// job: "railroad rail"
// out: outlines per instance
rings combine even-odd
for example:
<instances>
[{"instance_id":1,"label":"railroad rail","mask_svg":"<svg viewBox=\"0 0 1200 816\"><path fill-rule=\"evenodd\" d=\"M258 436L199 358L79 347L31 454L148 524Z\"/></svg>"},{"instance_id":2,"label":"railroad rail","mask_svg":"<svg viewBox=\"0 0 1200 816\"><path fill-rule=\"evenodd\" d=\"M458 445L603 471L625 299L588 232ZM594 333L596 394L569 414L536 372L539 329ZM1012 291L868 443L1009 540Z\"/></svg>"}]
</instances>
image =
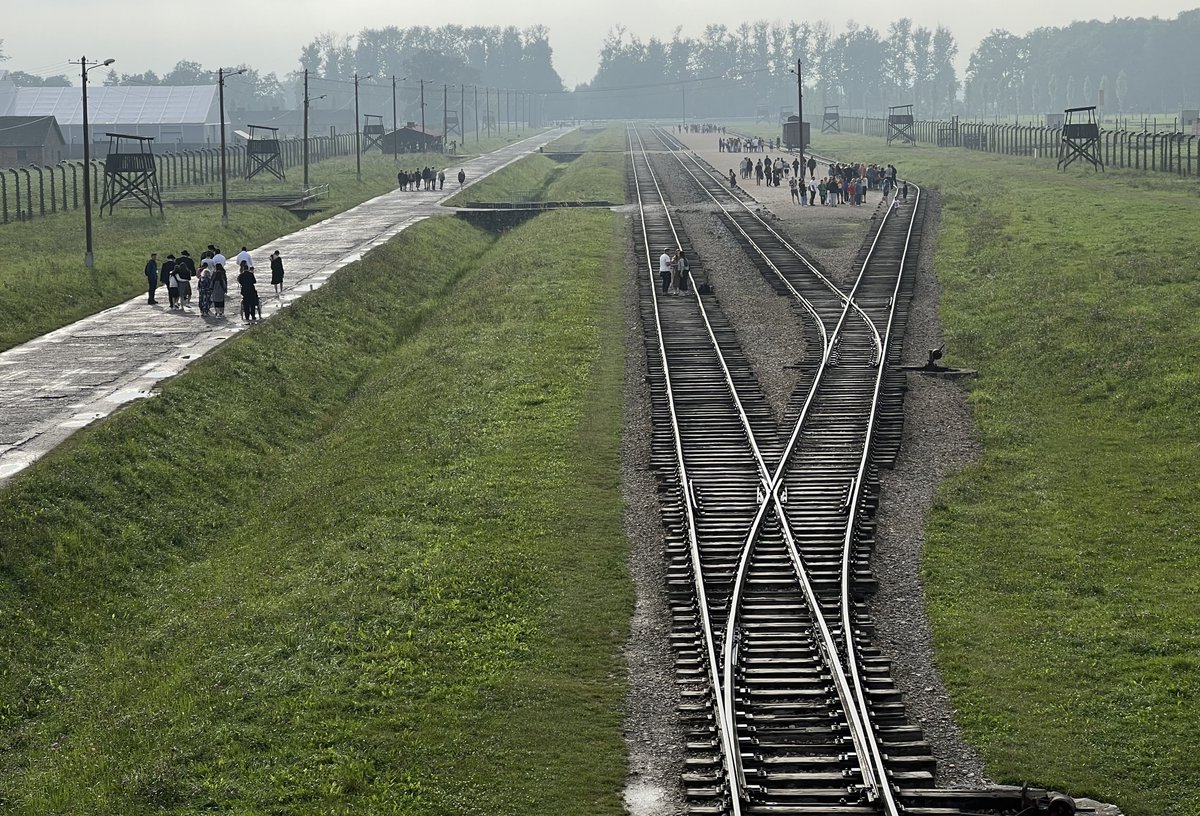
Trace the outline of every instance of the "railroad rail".
<instances>
[{"instance_id":1,"label":"railroad rail","mask_svg":"<svg viewBox=\"0 0 1200 816\"><path fill-rule=\"evenodd\" d=\"M870 644L871 624L862 602L874 583L869 566L879 460L895 454L903 375L893 373L919 248L921 191L906 205L894 201L877 216L873 240L862 250L857 277L845 293L765 221L712 169L684 151L661 129L653 132L663 149L715 204L771 283L794 300L811 337L810 362L789 406L786 430L777 429L714 293L697 290L698 262L685 296L660 295L654 262L657 247L691 247L674 221L640 131L629 129L629 184L639 204L634 244L645 265L639 276L654 410L654 452L668 542L668 580L688 755L684 780L690 812L712 814L950 814L1050 806L1050 794L1018 791L941 791L933 788L933 760L919 730L908 723L884 659Z\"/></svg>"}]
</instances>

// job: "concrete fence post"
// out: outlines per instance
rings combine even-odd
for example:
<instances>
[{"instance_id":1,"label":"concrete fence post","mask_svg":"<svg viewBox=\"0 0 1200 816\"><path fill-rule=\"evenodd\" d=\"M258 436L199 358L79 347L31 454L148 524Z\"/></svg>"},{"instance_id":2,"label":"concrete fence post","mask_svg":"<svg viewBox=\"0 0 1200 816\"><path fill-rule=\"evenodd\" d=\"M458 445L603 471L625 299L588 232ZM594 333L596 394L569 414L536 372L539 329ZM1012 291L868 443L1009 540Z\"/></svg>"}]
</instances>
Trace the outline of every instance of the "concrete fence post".
<instances>
[{"instance_id":1,"label":"concrete fence post","mask_svg":"<svg viewBox=\"0 0 1200 816\"><path fill-rule=\"evenodd\" d=\"M76 162L72 161L68 161L67 163L71 170L72 184L72 209L79 210L78 185L78 167Z\"/></svg>"},{"instance_id":2,"label":"concrete fence post","mask_svg":"<svg viewBox=\"0 0 1200 816\"><path fill-rule=\"evenodd\" d=\"M30 173L36 171L39 177L39 215L44 217L46 213L45 202L45 181L44 174L40 166L34 165L30 165L30 169L24 172ZM32 217L32 207L29 215Z\"/></svg>"},{"instance_id":3,"label":"concrete fence post","mask_svg":"<svg viewBox=\"0 0 1200 816\"><path fill-rule=\"evenodd\" d=\"M67 194L66 165L66 161L60 161L57 166L60 176L62 196L62 209L65 213L69 209L68 205Z\"/></svg>"},{"instance_id":4,"label":"concrete fence post","mask_svg":"<svg viewBox=\"0 0 1200 816\"><path fill-rule=\"evenodd\" d=\"M48 171L50 179L50 193L51 213L57 213L57 184L56 175L52 166L46 165L43 170Z\"/></svg>"},{"instance_id":5,"label":"concrete fence post","mask_svg":"<svg viewBox=\"0 0 1200 816\"><path fill-rule=\"evenodd\" d=\"M26 220L32 220L33 216L31 174L28 168L18 168L20 173L24 174L26 182L25 188L26 216Z\"/></svg>"}]
</instances>

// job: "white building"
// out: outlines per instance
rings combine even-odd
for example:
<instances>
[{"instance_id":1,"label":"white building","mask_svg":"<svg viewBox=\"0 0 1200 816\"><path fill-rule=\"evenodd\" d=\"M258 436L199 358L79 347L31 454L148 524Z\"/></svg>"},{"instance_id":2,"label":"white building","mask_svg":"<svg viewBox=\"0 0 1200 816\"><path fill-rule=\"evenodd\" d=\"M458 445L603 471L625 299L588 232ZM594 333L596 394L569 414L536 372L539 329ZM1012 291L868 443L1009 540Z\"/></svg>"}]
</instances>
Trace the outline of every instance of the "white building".
<instances>
[{"instance_id":1,"label":"white building","mask_svg":"<svg viewBox=\"0 0 1200 816\"><path fill-rule=\"evenodd\" d=\"M182 146L193 147L216 144L220 142L218 91L217 85L191 86L107 86L88 84L88 118L94 144L107 144L106 131L154 138L156 149L170 150ZM81 156L83 135L82 93L79 87L18 87L8 79L6 71L0 71L0 116L55 117L71 154ZM227 111L226 134L232 130Z\"/></svg>"}]
</instances>

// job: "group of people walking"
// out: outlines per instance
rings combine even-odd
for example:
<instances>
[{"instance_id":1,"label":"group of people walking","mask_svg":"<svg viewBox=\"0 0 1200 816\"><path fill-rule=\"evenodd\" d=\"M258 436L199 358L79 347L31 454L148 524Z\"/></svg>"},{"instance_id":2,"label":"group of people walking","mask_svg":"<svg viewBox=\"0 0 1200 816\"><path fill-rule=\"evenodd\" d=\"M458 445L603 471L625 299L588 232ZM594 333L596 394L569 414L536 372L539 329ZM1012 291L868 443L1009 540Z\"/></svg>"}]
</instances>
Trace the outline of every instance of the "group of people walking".
<instances>
[{"instance_id":1,"label":"group of people walking","mask_svg":"<svg viewBox=\"0 0 1200 816\"><path fill-rule=\"evenodd\" d=\"M230 262L217 246L210 244L201 254L198 268L188 249L181 251L179 256L168 254L166 260L159 266L156 253L152 252L144 270L148 288L148 305L157 304L156 293L160 284L167 288L170 310L185 310L192 300L192 280L196 281L199 311L202 316L225 317L225 304L230 288L226 267ZM240 290L243 320L256 321L262 317L261 297L258 292L252 257L246 246L232 260L237 273L235 280ZM270 256L271 282L275 296L283 292L284 268L280 251L273 251Z\"/></svg>"},{"instance_id":2,"label":"group of people walking","mask_svg":"<svg viewBox=\"0 0 1200 816\"><path fill-rule=\"evenodd\" d=\"M659 268L663 295L681 294L688 292L690 272L690 264L683 249L678 247L674 250L665 247L659 259Z\"/></svg>"},{"instance_id":3,"label":"group of people walking","mask_svg":"<svg viewBox=\"0 0 1200 816\"><path fill-rule=\"evenodd\" d=\"M748 152L758 153L768 149L773 150L777 148L777 141L772 138L764 139L760 137L746 137L734 135L735 136L723 137L718 140L718 151L735 153Z\"/></svg>"},{"instance_id":4,"label":"group of people walking","mask_svg":"<svg viewBox=\"0 0 1200 816\"><path fill-rule=\"evenodd\" d=\"M801 165L799 158L793 158L790 163L782 157L777 157L773 160L768 156L756 161L747 155L739 163L740 176L744 180L755 179L757 185L761 185L765 179L768 186L781 186L784 179L791 176L802 181L805 167L809 170L810 177L815 175L816 161L810 156L805 166Z\"/></svg>"},{"instance_id":5,"label":"group of people walking","mask_svg":"<svg viewBox=\"0 0 1200 816\"><path fill-rule=\"evenodd\" d=\"M780 156L773 159L769 156L756 160L747 155L738 164L738 172L743 182L753 178L757 185L780 186L786 178L792 202L801 206L837 206L842 205L863 206L868 190L881 190L885 200L894 192L903 200L908 200L908 185L906 181L897 182L897 172L894 165L833 163L828 166L828 175L817 181L815 175L817 161L810 155L804 165L795 156L790 163ZM737 175L733 169L728 169L728 179L731 190L737 187ZM804 169L809 171L805 179Z\"/></svg>"},{"instance_id":6,"label":"group of people walking","mask_svg":"<svg viewBox=\"0 0 1200 816\"><path fill-rule=\"evenodd\" d=\"M397 181L401 191L436 191L444 189L446 177L445 170L436 170L427 166L421 170L407 171L400 171L397 175ZM466 180L465 170L461 169L457 177L460 188Z\"/></svg>"}]
</instances>

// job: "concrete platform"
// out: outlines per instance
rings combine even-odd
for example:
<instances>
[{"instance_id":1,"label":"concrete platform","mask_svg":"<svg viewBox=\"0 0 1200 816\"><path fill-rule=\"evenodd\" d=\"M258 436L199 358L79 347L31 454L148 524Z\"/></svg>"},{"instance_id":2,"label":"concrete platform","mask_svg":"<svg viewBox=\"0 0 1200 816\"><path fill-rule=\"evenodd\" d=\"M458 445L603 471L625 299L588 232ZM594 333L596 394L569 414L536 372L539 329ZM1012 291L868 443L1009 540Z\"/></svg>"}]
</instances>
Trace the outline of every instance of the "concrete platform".
<instances>
[{"instance_id":1,"label":"concrete platform","mask_svg":"<svg viewBox=\"0 0 1200 816\"><path fill-rule=\"evenodd\" d=\"M157 306L147 305L145 294L0 354L0 481L2 485L75 432L129 402L154 395L156 384L183 371L189 364L248 327L238 316L240 310L234 271L229 275L232 286L224 320L201 316L195 304L182 311L169 311L166 292L160 286ZM454 212L439 205L460 190L455 180L441 192L391 192L250 251L255 261L265 319L326 282L337 271L426 217ZM571 131L562 127L518 142L492 153L449 166L447 176L456 176L459 166L465 170L470 185ZM285 266L285 290L280 298L271 294L268 254L280 250ZM221 247L231 259L239 247ZM196 236L196 245L204 245L203 236Z\"/></svg>"}]
</instances>

